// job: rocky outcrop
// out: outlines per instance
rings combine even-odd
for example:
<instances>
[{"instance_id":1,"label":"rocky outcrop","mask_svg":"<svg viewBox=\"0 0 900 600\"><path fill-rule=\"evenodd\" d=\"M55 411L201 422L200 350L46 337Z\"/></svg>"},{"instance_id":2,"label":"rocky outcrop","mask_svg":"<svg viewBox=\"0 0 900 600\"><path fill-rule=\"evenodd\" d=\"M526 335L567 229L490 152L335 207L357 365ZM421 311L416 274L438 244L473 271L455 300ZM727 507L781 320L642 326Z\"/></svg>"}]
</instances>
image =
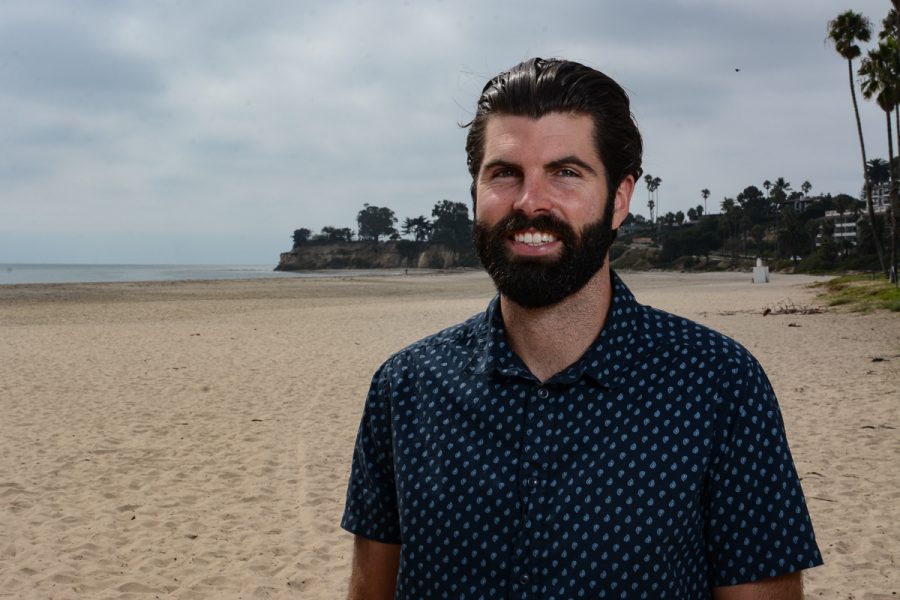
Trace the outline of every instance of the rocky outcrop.
<instances>
[{"instance_id":1,"label":"rocky outcrop","mask_svg":"<svg viewBox=\"0 0 900 600\"><path fill-rule=\"evenodd\" d=\"M338 269L420 268L444 269L468 266L461 264L459 255L442 244L429 244L400 241L398 242L357 242L307 243L281 254L279 263L275 270L283 271Z\"/></svg>"}]
</instances>

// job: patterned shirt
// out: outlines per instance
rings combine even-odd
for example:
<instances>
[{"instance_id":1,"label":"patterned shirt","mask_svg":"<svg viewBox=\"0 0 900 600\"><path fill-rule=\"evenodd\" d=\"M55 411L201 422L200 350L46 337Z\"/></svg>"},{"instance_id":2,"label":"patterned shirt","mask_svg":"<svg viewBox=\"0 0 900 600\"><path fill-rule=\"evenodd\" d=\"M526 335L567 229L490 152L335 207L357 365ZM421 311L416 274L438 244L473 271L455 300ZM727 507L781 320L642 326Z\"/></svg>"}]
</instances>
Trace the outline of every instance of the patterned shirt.
<instances>
[{"instance_id":1,"label":"patterned shirt","mask_svg":"<svg viewBox=\"0 0 900 600\"><path fill-rule=\"evenodd\" d=\"M484 313L405 348L385 362L373 377L357 438L342 527L365 538L402 545L396 599L450 598L455 599L710 598L710 587L743 583L802 570L822 563L774 393L758 362L737 342L698 324L638 303L622 281L613 273L613 298L602 332L579 360L542 384L508 346L497 297Z\"/></svg>"}]
</instances>

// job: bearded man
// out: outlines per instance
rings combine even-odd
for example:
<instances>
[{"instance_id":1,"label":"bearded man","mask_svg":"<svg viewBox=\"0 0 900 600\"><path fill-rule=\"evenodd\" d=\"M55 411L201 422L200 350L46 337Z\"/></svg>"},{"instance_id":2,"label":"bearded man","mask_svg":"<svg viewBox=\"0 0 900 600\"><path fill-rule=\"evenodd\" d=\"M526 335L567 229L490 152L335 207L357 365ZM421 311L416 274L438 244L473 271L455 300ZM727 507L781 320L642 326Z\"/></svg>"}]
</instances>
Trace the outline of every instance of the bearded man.
<instances>
[{"instance_id":1,"label":"bearded man","mask_svg":"<svg viewBox=\"0 0 900 600\"><path fill-rule=\"evenodd\" d=\"M484 313L420 341L389 358L373 377L356 443L342 527L356 535L350 599L513 598L567 599L598 598L800 600L800 570L822 564L774 394L758 362L737 342L690 321L639 304L609 265L608 250L626 216L641 166L642 142L624 90L606 75L572 61L531 59L493 78L484 89L466 139L478 255L500 292Z\"/></svg>"}]
</instances>

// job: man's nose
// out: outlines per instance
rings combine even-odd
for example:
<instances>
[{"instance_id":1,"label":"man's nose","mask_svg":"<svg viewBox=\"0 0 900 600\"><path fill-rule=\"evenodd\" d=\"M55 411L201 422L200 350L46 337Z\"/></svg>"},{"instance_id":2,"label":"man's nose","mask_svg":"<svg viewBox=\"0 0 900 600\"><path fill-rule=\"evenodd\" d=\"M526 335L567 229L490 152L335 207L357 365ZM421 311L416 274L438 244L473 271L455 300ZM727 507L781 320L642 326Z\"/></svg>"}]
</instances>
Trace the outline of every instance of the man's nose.
<instances>
[{"instance_id":1,"label":"man's nose","mask_svg":"<svg viewBox=\"0 0 900 600\"><path fill-rule=\"evenodd\" d=\"M534 176L528 177L526 176L523 180L522 186L513 206L514 210L522 212L528 215L549 212L551 208L552 202L550 191L542 177Z\"/></svg>"}]
</instances>

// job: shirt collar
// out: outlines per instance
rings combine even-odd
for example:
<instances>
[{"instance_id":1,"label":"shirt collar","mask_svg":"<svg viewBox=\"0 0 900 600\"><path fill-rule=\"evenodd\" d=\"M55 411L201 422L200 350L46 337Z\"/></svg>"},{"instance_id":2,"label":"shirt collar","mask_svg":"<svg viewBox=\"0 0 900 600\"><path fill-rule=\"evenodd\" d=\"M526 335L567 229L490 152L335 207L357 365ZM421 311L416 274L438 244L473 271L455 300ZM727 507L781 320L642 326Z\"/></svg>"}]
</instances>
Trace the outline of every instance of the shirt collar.
<instances>
[{"instance_id":1,"label":"shirt collar","mask_svg":"<svg viewBox=\"0 0 900 600\"><path fill-rule=\"evenodd\" d=\"M576 362L550 379L547 384L572 384L586 374L603 387L613 388L622 383L628 367L654 345L649 335L646 336L645 307L637 302L633 294L617 274L611 270L612 299L603 328L596 339ZM471 367L474 373L481 374L494 370L503 375L535 379L521 360L509 347L500 309L499 296L495 296L485 312L477 349Z\"/></svg>"}]
</instances>

